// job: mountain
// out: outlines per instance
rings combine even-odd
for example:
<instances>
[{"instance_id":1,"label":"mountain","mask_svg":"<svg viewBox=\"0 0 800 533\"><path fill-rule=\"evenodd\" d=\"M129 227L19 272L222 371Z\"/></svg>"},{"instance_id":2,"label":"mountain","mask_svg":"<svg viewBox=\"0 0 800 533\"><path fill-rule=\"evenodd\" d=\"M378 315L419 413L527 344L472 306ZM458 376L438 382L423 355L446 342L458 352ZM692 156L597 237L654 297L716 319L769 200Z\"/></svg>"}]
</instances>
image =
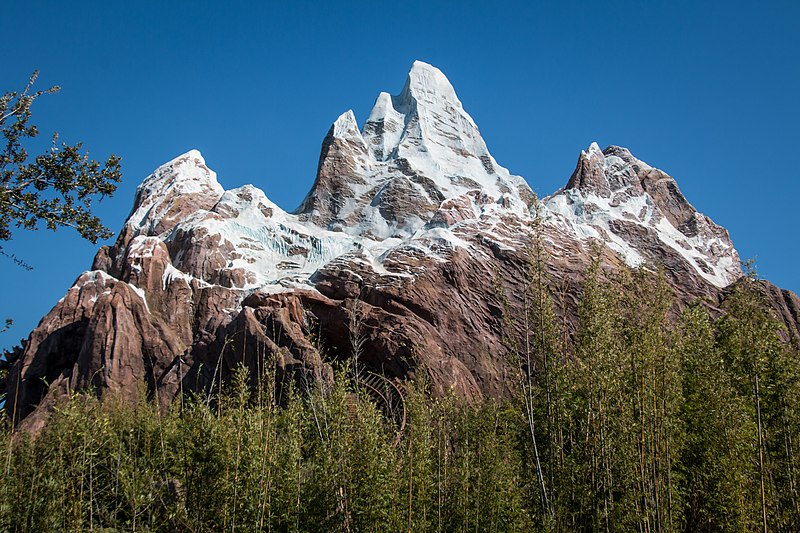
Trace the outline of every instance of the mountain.
<instances>
[{"instance_id":1,"label":"mountain","mask_svg":"<svg viewBox=\"0 0 800 533\"><path fill-rule=\"evenodd\" d=\"M531 240L536 235L545 245L547 274L567 297L560 311L566 323L574 323L584 275L595 258L607 270L627 266L662 269L681 303L703 298L715 307L742 276L737 253L726 230L697 211L681 193L673 177L635 158L627 149L612 146L602 150L595 144L580 153L576 168L563 189L539 201L524 180L498 165L446 77L432 65L415 61L399 96L381 93L361 130L351 110L336 119L324 139L314 186L294 213L285 212L252 184L225 191L199 152L193 150L157 168L137 189L133 209L113 246L100 248L90 271L84 272L29 337L8 378L8 410L32 430L41 425L60 396L71 390L112 391L133 399L144 390L166 406L182 391L206 391L244 363L255 377L266 367L275 368L279 380L331 380L331 359L350 357L356 336L364 366L396 379L428 375L434 395L453 390L465 398L507 394L503 316L520 308ZM798 332L798 297L768 285L775 307L794 333Z\"/></svg>"},{"instance_id":2,"label":"mountain","mask_svg":"<svg viewBox=\"0 0 800 533\"><path fill-rule=\"evenodd\" d=\"M545 200L545 205L565 230L581 238L599 239L622 256L629 265L635 267L648 262L665 266L671 271L684 271L688 275L697 275L707 282L721 288L737 280L742 274L740 260L727 231L699 212L687 201L671 176L637 159L625 148L611 146L602 151L594 142L587 150L581 152L577 166L566 186Z\"/></svg>"},{"instance_id":3,"label":"mountain","mask_svg":"<svg viewBox=\"0 0 800 533\"><path fill-rule=\"evenodd\" d=\"M347 111L336 120L324 140L316 180L311 190L297 211L303 220L309 220L325 228L382 239L390 237L409 238L434 216L442 202L477 189L496 198L503 196L519 201L528 201L534 195L522 178L513 176L492 157L475 123L466 112L447 78L438 69L416 60L409 73L404 88L397 97L381 92L361 132L351 111Z\"/></svg>"}]
</instances>

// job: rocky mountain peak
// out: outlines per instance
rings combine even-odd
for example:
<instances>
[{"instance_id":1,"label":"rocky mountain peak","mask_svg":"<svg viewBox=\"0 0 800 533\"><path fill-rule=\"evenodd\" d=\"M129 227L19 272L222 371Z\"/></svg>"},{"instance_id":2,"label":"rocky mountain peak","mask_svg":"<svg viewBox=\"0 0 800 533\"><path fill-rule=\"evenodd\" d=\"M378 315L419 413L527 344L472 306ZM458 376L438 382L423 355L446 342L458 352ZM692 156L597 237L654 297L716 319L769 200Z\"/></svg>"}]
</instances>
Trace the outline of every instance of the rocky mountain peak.
<instances>
[{"instance_id":1,"label":"rocky mountain peak","mask_svg":"<svg viewBox=\"0 0 800 533\"><path fill-rule=\"evenodd\" d=\"M333 124L329 133L334 138L343 139L347 140L352 139L363 143L363 138L359 129L356 119L352 110L348 110L337 118Z\"/></svg>"},{"instance_id":2,"label":"rocky mountain peak","mask_svg":"<svg viewBox=\"0 0 800 533\"><path fill-rule=\"evenodd\" d=\"M378 238L409 236L429 222L443 201L478 189L496 199L509 195L526 204L532 196L531 190L521 178L513 176L492 157L472 118L466 113L451 84L440 70L426 63L418 61L413 64L400 95L393 96L385 92L379 94L362 130L358 132L353 113L345 113L336 120L323 144L315 184L296 212L300 217L332 230Z\"/></svg>"},{"instance_id":3,"label":"rocky mountain peak","mask_svg":"<svg viewBox=\"0 0 800 533\"><path fill-rule=\"evenodd\" d=\"M642 194L640 174L652 168L637 159L625 148L611 145L602 151L597 143L593 142L586 150L581 151L576 168L564 189L579 190L585 193L592 193L604 198L610 198L621 191L626 191L626 194L633 194L637 195Z\"/></svg>"},{"instance_id":4,"label":"rocky mountain peak","mask_svg":"<svg viewBox=\"0 0 800 533\"><path fill-rule=\"evenodd\" d=\"M225 191L217 181L216 173L209 168L199 150L191 150L159 167L141 183L137 189L133 208L125 225L135 234L158 235L170 229L197 210L211 209Z\"/></svg>"},{"instance_id":5,"label":"rocky mountain peak","mask_svg":"<svg viewBox=\"0 0 800 533\"><path fill-rule=\"evenodd\" d=\"M454 107L461 108L462 104L458 98L453 87L441 70L427 63L417 60L412 64L404 87L397 99L398 103L410 105L413 101L420 103L440 106L442 102L447 102Z\"/></svg>"},{"instance_id":6,"label":"rocky mountain peak","mask_svg":"<svg viewBox=\"0 0 800 533\"><path fill-rule=\"evenodd\" d=\"M630 266L638 266L645 263L670 265L675 271L686 271L682 266L689 265L688 272L722 288L742 276L739 257L726 230L698 211L686 200L672 177L638 159L626 148L611 146L601 151L597 143L592 143L587 150L581 151L575 170L564 188L543 201L553 218L578 237L598 239L622 255Z\"/></svg>"},{"instance_id":7,"label":"rocky mountain peak","mask_svg":"<svg viewBox=\"0 0 800 533\"><path fill-rule=\"evenodd\" d=\"M364 127L363 136L376 161L395 161L404 160L411 169L432 179L445 198L465 192L460 190L454 194L448 194L464 185L466 177L474 181L468 188L484 188L498 196L497 177L508 177L508 172L494 161L474 121L464 109L451 84L440 70L426 63L416 61L408 75L403 89L399 95L380 94Z\"/></svg>"},{"instance_id":8,"label":"rocky mountain peak","mask_svg":"<svg viewBox=\"0 0 800 533\"><path fill-rule=\"evenodd\" d=\"M415 61L407 76L404 87L398 95L394 96L382 91L378 96L366 122L363 133L371 152L376 161L385 161L401 157L398 150L408 151L412 145L425 145L426 141L441 144L441 140L436 139L447 125L453 123L454 119L465 118L466 131L459 131L466 138L472 139L480 136L472 119L465 113L452 85L440 70L424 62ZM479 151L486 152L485 145Z\"/></svg>"}]
</instances>

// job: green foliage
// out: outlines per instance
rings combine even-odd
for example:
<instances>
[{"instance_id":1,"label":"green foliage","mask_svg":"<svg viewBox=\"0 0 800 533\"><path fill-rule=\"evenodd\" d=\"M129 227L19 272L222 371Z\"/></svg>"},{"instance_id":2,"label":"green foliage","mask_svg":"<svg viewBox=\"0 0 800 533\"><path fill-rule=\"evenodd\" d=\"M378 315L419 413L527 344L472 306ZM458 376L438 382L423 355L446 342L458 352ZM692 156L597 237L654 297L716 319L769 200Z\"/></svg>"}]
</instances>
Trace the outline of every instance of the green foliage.
<instances>
[{"instance_id":1,"label":"green foliage","mask_svg":"<svg viewBox=\"0 0 800 533\"><path fill-rule=\"evenodd\" d=\"M504 307L509 362L518 382L517 408L524 418L517 426L524 475L520 489L539 529L557 531L796 531L798 527L798 462L795 449L800 427L800 361L796 346L782 341L782 327L769 313L756 281L742 281L729 298L726 313L715 323L700 303L687 309L675 328L676 305L662 274L645 271L605 272L596 261L588 272L578 310L578 327L568 347L563 341L569 333L554 320L553 282L545 277L546 261L535 238L530 250L522 313L513 314L499 282L498 287Z\"/></svg>"},{"instance_id":2,"label":"green foliage","mask_svg":"<svg viewBox=\"0 0 800 533\"><path fill-rule=\"evenodd\" d=\"M621 531L635 529L636 518L644 518L644 514L637 516L636 509L637 495L633 485L637 481L634 402L635 397L626 390L630 383L630 364L625 362L633 353L625 351L620 293L614 282L601 282L599 264L594 264L589 273L579 311L580 324L575 339L575 363L571 370L572 389L570 395L568 416L570 423L568 430L567 469L575 480L564 512L569 515L573 528L581 530L614 530Z\"/></svg>"},{"instance_id":3,"label":"green foliage","mask_svg":"<svg viewBox=\"0 0 800 533\"><path fill-rule=\"evenodd\" d=\"M713 324L707 310L698 304L686 309L681 319L675 351L682 365L682 403L679 416L684 440L676 470L681 480L685 509L685 530L690 531L749 531L757 528L754 518L758 516L757 472L750 458L755 429L748 411L748 402L737 395L734 377L725 361L724 353L716 341Z\"/></svg>"},{"instance_id":4,"label":"green foliage","mask_svg":"<svg viewBox=\"0 0 800 533\"><path fill-rule=\"evenodd\" d=\"M89 158L88 154L82 152L82 144L57 146L57 133L48 151L29 160L29 153L24 144L38 135L38 128L30 122L32 114L31 107L39 97L57 92L60 88L56 86L46 90L33 91L33 85L38 75L35 71L21 92L8 92L0 96L0 127L3 137L3 146L0 155L0 242L12 238L12 225L30 230L37 228L40 222L52 230L65 226L75 228L81 236L93 243L113 235L90 210L94 198L107 196L113 193L120 178L119 158L113 155L103 164ZM24 262L5 252L0 247L0 251L24 266Z\"/></svg>"},{"instance_id":5,"label":"green foliage","mask_svg":"<svg viewBox=\"0 0 800 533\"><path fill-rule=\"evenodd\" d=\"M727 313L715 319L700 302L679 312L661 275L644 271L610 274L594 264L584 285L576 333L569 343L557 322L543 263L533 247L521 322L506 320L505 325L521 338L509 339L511 374L520 387L508 401L488 399L470 404L451 395L432 399L423 380L405 386L408 423L398 442L395 426L383 416L345 369L331 383L284 389L280 403L275 397L275 377L270 370L254 382L243 368L212 397L186 398L165 414L146 400L133 405L108 395L102 400L77 394L63 401L35 440L11 431L7 420L0 420L4 479L0 487L0 531L120 530L173 531L674 531L701 532L798 531L799 466L795 450L800 434L800 357L796 346L782 342L782 327L768 314L756 281L741 282L728 301Z\"/></svg>"},{"instance_id":6,"label":"green foliage","mask_svg":"<svg viewBox=\"0 0 800 533\"><path fill-rule=\"evenodd\" d=\"M719 322L718 342L725 355L725 364L730 370L732 384L737 398L745 407L748 424L747 437L751 450L747 455L755 467L753 493L758 495L758 525L761 530L796 531L800 526L800 502L798 498L799 470L794 446L799 436L797 402L800 397L800 369L796 347L782 341L783 327L770 313L759 284L753 273L749 271L749 276L738 285L729 299L727 313Z\"/></svg>"}]
</instances>

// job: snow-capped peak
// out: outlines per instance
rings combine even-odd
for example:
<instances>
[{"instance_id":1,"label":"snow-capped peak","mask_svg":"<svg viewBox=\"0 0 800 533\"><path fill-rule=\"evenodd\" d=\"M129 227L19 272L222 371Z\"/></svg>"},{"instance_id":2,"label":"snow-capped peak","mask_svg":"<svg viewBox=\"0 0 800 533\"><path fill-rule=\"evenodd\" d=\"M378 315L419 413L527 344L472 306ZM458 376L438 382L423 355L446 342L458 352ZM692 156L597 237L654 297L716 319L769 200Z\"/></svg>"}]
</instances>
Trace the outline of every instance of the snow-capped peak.
<instances>
[{"instance_id":1,"label":"snow-capped peak","mask_svg":"<svg viewBox=\"0 0 800 533\"><path fill-rule=\"evenodd\" d=\"M222 195L224 190L217 180L216 173L207 166L204 159L198 150L193 149L160 166L140 184L137 190L133 209L126 223L136 234L142 233L152 235L156 235L171 227L182 218L199 209L210 209Z\"/></svg>"},{"instance_id":2,"label":"snow-capped peak","mask_svg":"<svg viewBox=\"0 0 800 533\"><path fill-rule=\"evenodd\" d=\"M332 127L333 137L345 139L355 138L360 139L362 143L363 141L356 119L352 110L348 110L337 118Z\"/></svg>"},{"instance_id":3,"label":"snow-capped peak","mask_svg":"<svg viewBox=\"0 0 800 533\"><path fill-rule=\"evenodd\" d=\"M175 265L194 264L185 270L205 281L251 287L289 277L297 281L305 278L328 259L357 250L383 250L395 243L430 238L431 232L470 231L477 227L503 227L505 219L516 219L523 227L530 214L532 192L522 178L510 174L493 159L473 119L467 114L449 81L439 69L419 61L413 65L398 96L381 91L361 132L352 109L341 114L333 123L323 143L316 182L295 214L286 213L250 185L225 192L196 149L161 166L140 185L134 210L127 224L135 235L159 236L171 242L191 237L192 246L207 241L218 250L214 259L183 254ZM690 266L699 277L722 287L740 276L738 256L725 231L691 207L669 176L635 158L627 149L611 146L604 150L594 141L579 155L578 164L565 188L543 201L546 217L580 239L599 238L633 265L651 262Z\"/></svg>"},{"instance_id":4,"label":"snow-capped peak","mask_svg":"<svg viewBox=\"0 0 800 533\"><path fill-rule=\"evenodd\" d=\"M611 146L601 151L596 143L592 143L587 150L581 152L577 165L565 188L544 200L545 205L557 224L562 224L578 237L599 239L621 254L632 267L648 262L665 265L669 268L687 262L700 277L717 286L724 287L741 276L739 257L726 230L700 213L686 200L672 177L636 158L625 148Z\"/></svg>"},{"instance_id":5,"label":"snow-capped peak","mask_svg":"<svg viewBox=\"0 0 800 533\"><path fill-rule=\"evenodd\" d=\"M474 121L466 112L449 81L440 70L426 63L416 61L409 72L404 87L398 96L392 96L384 92L379 95L364 127L363 136L376 160L381 161L404 158L416 170L435 180L445 194L452 180L460 175L471 177L494 176L498 173L508 175L506 169L497 169ZM492 186L493 179L479 185ZM480 158L491 160L484 165Z\"/></svg>"},{"instance_id":6,"label":"snow-capped peak","mask_svg":"<svg viewBox=\"0 0 800 533\"><path fill-rule=\"evenodd\" d=\"M286 213L252 184L224 191L198 151L192 150L156 169L138 188L134 208L114 246L99 249L90 272L85 272L30 336L19 362L12 411L24 417L41 399L40 415L27 428L38 428L62 390L121 391L134 402L136 384L155 384L161 407L189 392L201 392L239 363L258 373L266 362L285 378L324 383L331 379L331 367L308 337L310 325L332 355L349 353L347 318L356 312L365 326L365 368L384 369L392 379L407 377L410 369L428 373L435 395L453 389L466 399L507 394L503 357L480 358L482 353L503 355L503 332L498 330L498 286L507 288L511 313L523 310L526 266L532 241L542 244L545 277L558 286L560 316L571 331L582 280L596 253L605 271L620 265L616 252L630 264L661 267L682 302L725 295L711 286L724 287L740 276L738 256L726 231L698 212L686 201L672 178L614 145L603 150L595 143L583 150L567 187L538 203L523 180L496 164L476 127L441 70L416 61L399 96L380 93L361 133L352 110L339 115L324 138L315 185L295 214ZM785 309L793 303L781 296L773 302ZM44 397L41 382L53 383ZM798 326L786 310L787 326Z\"/></svg>"},{"instance_id":7,"label":"snow-capped peak","mask_svg":"<svg viewBox=\"0 0 800 533\"><path fill-rule=\"evenodd\" d=\"M602 155L602 151L599 146L597 142L592 142L589 147L585 150L581 151L582 156L589 157L598 154Z\"/></svg>"},{"instance_id":8,"label":"snow-capped peak","mask_svg":"<svg viewBox=\"0 0 800 533\"><path fill-rule=\"evenodd\" d=\"M417 102L435 103L448 102L458 108L462 108L462 104L458 98L452 85L444 74L437 68L427 63L418 60L413 63L404 87L397 99L401 103L409 103L412 98Z\"/></svg>"},{"instance_id":9,"label":"snow-capped peak","mask_svg":"<svg viewBox=\"0 0 800 533\"><path fill-rule=\"evenodd\" d=\"M451 84L440 70L424 62L416 61L409 72L403 90L395 97L384 91L379 94L359 136L355 131L355 117L347 113L337 119L323 145L317 177L313 188L298 210L298 214L323 226L356 235L366 234L378 238L410 236L429 221L443 201L478 189L495 198L511 195L526 204L531 195L530 189L520 177L512 175L491 156L475 123L464 109Z\"/></svg>"}]
</instances>

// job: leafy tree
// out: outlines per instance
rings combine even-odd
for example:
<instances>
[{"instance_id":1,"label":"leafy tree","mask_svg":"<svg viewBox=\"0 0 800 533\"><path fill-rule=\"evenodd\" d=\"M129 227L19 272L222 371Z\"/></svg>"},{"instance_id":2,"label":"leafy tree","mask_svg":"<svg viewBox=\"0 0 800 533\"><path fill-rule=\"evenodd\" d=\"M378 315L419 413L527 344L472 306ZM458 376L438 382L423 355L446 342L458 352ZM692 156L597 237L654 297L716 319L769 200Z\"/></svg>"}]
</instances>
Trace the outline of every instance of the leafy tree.
<instances>
[{"instance_id":1,"label":"leafy tree","mask_svg":"<svg viewBox=\"0 0 800 533\"><path fill-rule=\"evenodd\" d=\"M752 455L750 459L756 467L755 476L759 501L759 530L764 531L796 531L799 520L797 460L794 448L798 435L797 431L798 365L789 345L784 344L781 339L788 337L784 328L771 311L760 282L751 266L747 265L747 277L738 283L726 303L727 313L719 322L719 343L728 361L740 397L748 401L752 427L750 433Z\"/></svg>"},{"instance_id":2,"label":"leafy tree","mask_svg":"<svg viewBox=\"0 0 800 533\"><path fill-rule=\"evenodd\" d=\"M698 303L686 309L681 316L675 352L682 364L682 393L684 401L679 416L684 429L684 440L681 447L679 470L685 507L683 530L689 532L706 532L715 531L732 532L758 530L759 509L758 473L755 461L749 460L754 449L752 435L757 430L748 410L748 398L737 394L735 379L715 338L714 325L705 307Z\"/></svg>"},{"instance_id":3,"label":"leafy tree","mask_svg":"<svg viewBox=\"0 0 800 533\"><path fill-rule=\"evenodd\" d=\"M588 530L632 531L650 531L650 510L642 505L649 492L646 474L642 474L641 430L643 422L639 399L650 384L633 378L645 367L646 355L638 357L633 340L640 346L646 343L630 338L625 306L623 281L603 272L596 261L590 268L583 290L584 294L579 309L579 326L576 336L576 352L580 365L576 374L576 414L580 417L575 423L579 444L576 448L577 474L587 475L592 484L583 488L583 502L578 505L580 512L591 512ZM648 412L644 417L646 425L652 418Z\"/></svg>"},{"instance_id":4,"label":"leafy tree","mask_svg":"<svg viewBox=\"0 0 800 533\"><path fill-rule=\"evenodd\" d=\"M30 159L25 144L37 136L40 131L31 121L33 103L41 96L58 92L61 87L55 86L45 90L34 91L33 87L39 72L35 71L21 92L11 91L0 96L0 128L3 137L0 155L0 242L11 240L12 226L35 231L42 221L48 229L55 230L60 227L72 227L84 238L93 243L113 235L90 210L95 197L102 198L113 194L120 179L120 158L112 154L104 164L89 158L88 153L82 152L82 143L58 146L58 134L54 133L51 149ZM32 270L30 265L0 245L0 254L25 269ZM0 334L11 326L13 320L6 318Z\"/></svg>"},{"instance_id":5,"label":"leafy tree","mask_svg":"<svg viewBox=\"0 0 800 533\"><path fill-rule=\"evenodd\" d=\"M673 474L678 457L677 452L680 440L680 428L677 415L681 404L680 359L670 351L669 313L674 299L663 273L652 274L645 267L629 273L623 272L623 290L621 314L624 345L621 363L626 367L625 395L630 403L631 421L626 426L632 429L636 459L634 471L636 516L643 531L676 531L679 524L679 495Z\"/></svg>"},{"instance_id":6,"label":"leafy tree","mask_svg":"<svg viewBox=\"0 0 800 533\"><path fill-rule=\"evenodd\" d=\"M120 158L112 154L104 164L89 158L82 150L82 143L58 145L58 133L54 134L51 149L30 159L25 144L38 135L38 129L31 121L33 103L41 96L58 92L60 87L54 86L46 90L33 91L33 87L39 72L34 72L21 92L11 91L0 96L0 126L4 142L0 156L0 242L12 239L12 227L34 230L43 222L48 229L55 230L60 227L72 227L84 238L94 243L99 239L109 238L113 233L101 224L100 219L91 213L92 201L97 197L111 196L120 179ZM3 251L18 263L23 262Z\"/></svg>"}]
</instances>

